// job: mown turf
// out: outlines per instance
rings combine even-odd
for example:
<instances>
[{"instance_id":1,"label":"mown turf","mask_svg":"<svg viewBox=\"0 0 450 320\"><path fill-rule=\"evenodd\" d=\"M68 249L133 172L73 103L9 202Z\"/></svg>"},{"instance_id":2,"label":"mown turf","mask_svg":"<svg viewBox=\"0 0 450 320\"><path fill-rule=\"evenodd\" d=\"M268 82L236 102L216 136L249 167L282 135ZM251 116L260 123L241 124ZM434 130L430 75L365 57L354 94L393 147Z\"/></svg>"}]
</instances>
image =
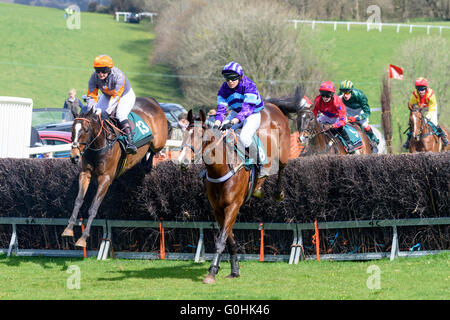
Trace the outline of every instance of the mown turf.
<instances>
[{"instance_id":1,"label":"mown turf","mask_svg":"<svg viewBox=\"0 0 450 320\"><path fill-rule=\"evenodd\" d=\"M392 262L387 259L363 262L304 261L295 266L280 262L275 263L251 261L241 262L241 277L233 280L225 278L229 271L229 264L224 262L215 285L205 285L201 281L206 274L210 263L197 264L190 261L132 260L114 260L98 261L94 258L80 259L29 257L12 257L0 256L0 299L93 299L97 300L110 299L118 299L213 300L253 299L278 300L317 299L350 300L432 299L445 300L450 298L449 253L415 258L400 258ZM73 281L73 269L80 268L80 289L70 288L77 283ZM372 268L379 271L379 289L373 279L375 274Z\"/></svg>"},{"instance_id":2,"label":"mown turf","mask_svg":"<svg viewBox=\"0 0 450 320\"><path fill-rule=\"evenodd\" d=\"M146 22L139 24L129 24L115 21L111 15L80 12L80 29L69 29L64 18L64 10L4 3L0 2L0 37L2 44L0 51L0 66L2 70L2 85L0 89L0 95L26 97L32 98L36 107L62 107L70 88L75 87L79 97L86 93L88 80L93 71L92 64L95 56L104 53L110 55L117 66L126 73L137 96L152 96L163 102L179 102L182 96L175 78L171 76L171 68L161 65L150 65L149 58L154 39L153 24Z\"/></svg>"}]
</instances>

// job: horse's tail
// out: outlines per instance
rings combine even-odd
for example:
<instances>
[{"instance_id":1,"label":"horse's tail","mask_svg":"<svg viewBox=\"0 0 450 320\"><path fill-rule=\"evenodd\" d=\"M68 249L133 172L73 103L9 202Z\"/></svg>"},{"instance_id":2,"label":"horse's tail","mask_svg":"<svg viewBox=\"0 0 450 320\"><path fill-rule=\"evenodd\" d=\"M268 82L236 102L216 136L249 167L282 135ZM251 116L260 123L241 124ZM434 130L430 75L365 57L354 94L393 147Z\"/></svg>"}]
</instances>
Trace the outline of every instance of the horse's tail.
<instances>
[{"instance_id":1,"label":"horse's tail","mask_svg":"<svg viewBox=\"0 0 450 320\"><path fill-rule=\"evenodd\" d=\"M301 106L301 101L304 96L305 92L305 88L301 85L297 85L294 96L293 97L271 98L265 100L278 106L281 111L286 115L290 113L296 113L300 110Z\"/></svg>"}]
</instances>

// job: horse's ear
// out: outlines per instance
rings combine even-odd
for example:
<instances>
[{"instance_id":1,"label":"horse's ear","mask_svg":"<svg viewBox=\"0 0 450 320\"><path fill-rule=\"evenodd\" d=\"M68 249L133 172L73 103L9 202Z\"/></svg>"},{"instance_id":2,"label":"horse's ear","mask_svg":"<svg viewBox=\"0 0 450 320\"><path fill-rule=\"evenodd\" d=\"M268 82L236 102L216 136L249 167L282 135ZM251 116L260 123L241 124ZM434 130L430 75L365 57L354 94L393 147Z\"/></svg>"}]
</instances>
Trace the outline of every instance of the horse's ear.
<instances>
[{"instance_id":1,"label":"horse's ear","mask_svg":"<svg viewBox=\"0 0 450 320\"><path fill-rule=\"evenodd\" d=\"M201 109L200 112L200 119L202 123L205 123L206 119L206 115L203 109Z\"/></svg>"},{"instance_id":2,"label":"horse's ear","mask_svg":"<svg viewBox=\"0 0 450 320\"><path fill-rule=\"evenodd\" d=\"M188 119L189 123L193 123L194 122L194 118L192 109L191 108L188 112L187 117L187 121Z\"/></svg>"}]
</instances>

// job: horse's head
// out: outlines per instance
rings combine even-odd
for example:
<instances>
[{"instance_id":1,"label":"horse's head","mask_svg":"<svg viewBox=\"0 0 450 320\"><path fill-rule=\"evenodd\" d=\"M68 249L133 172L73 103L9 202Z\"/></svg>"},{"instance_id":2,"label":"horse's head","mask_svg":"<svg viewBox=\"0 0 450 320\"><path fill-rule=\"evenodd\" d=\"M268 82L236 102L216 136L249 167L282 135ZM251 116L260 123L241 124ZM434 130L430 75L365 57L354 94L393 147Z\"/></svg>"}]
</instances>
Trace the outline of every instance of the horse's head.
<instances>
[{"instance_id":1,"label":"horse's head","mask_svg":"<svg viewBox=\"0 0 450 320\"><path fill-rule=\"evenodd\" d=\"M426 108L421 108L416 104L412 104L412 105L408 103L408 107L410 111L409 119L409 123L410 129L412 133L413 138L417 141L419 141L423 130L425 126L425 122L424 111L426 111Z\"/></svg>"},{"instance_id":2,"label":"horse's head","mask_svg":"<svg viewBox=\"0 0 450 320\"><path fill-rule=\"evenodd\" d=\"M82 155L97 138L100 132L101 126L99 116L93 113L93 109L92 109L86 113L82 113L75 118L72 127L72 147L70 155L71 160L75 165L79 162Z\"/></svg>"},{"instance_id":3,"label":"horse's head","mask_svg":"<svg viewBox=\"0 0 450 320\"><path fill-rule=\"evenodd\" d=\"M311 108L303 108L298 110L297 115L297 128L299 132L299 139L302 144L307 144L309 140L313 135L316 129L317 124L315 116Z\"/></svg>"},{"instance_id":4,"label":"horse's head","mask_svg":"<svg viewBox=\"0 0 450 320\"><path fill-rule=\"evenodd\" d=\"M190 122L183 134L182 146L182 150L180 155L178 158L178 162L181 168L184 170L186 169L188 164L193 163L197 163L201 161L202 151L202 141L204 133L206 129L206 115L203 110L200 110L200 114L199 118L195 119L192 109L188 112L187 120Z\"/></svg>"}]
</instances>

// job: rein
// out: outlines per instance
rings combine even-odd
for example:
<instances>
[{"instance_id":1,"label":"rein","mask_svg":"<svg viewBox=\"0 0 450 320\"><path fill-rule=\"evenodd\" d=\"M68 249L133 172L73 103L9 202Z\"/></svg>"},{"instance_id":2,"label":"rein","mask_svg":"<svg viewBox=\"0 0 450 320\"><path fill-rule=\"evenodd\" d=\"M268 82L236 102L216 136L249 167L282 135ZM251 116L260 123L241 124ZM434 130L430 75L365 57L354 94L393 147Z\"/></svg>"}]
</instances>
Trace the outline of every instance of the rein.
<instances>
[{"instance_id":1,"label":"rein","mask_svg":"<svg viewBox=\"0 0 450 320\"><path fill-rule=\"evenodd\" d=\"M96 149L91 147L94 142L99 138L103 130L108 131L108 129L104 127L104 122L107 122L112 128L117 130L123 133L123 131L119 129L113 124L108 120L102 120L100 115L98 115L100 124L100 129L97 135L89 143L81 142L73 143L72 148L78 148L81 156L82 156L88 151L96 153L101 153L105 152L111 148L118 139L119 137L115 131L113 132L115 136L114 140L109 140L107 137L105 138L108 142L106 146ZM90 130L92 130L91 122L92 121L86 118L79 117L74 119L74 121L77 120L87 121L90 125ZM80 150L79 145L85 145L85 148L83 152Z\"/></svg>"},{"instance_id":2,"label":"rein","mask_svg":"<svg viewBox=\"0 0 450 320\"><path fill-rule=\"evenodd\" d=\"M430 128L429 132L424 134L422 134L422 132L425 128L425 127L430 125L427 122L427 120L421 113L422 117L418 119L422 119L420 130L418 135L411 135L415 138L417 138L418 136L419 140L420 140L426 137L434 134L432 129ZM408 130L412 131L412 129L411 122ZM411 112L421 112L416 110ZM414 117L416 116L414 115L413 115Z\"/></svg>"},{"instance_id":3,"label":"rein","mask_svg":"<svg viewBox=\"0 0 450 320\"><path fill-rule=\"evenodd\" d=\"M207 170L205 175L208 182L219 184L217 183L222 183L228 180L244 167L244 162L241 162L240 164L235 167L231 167L229 164L230 170L224 176L217 178L213 178L209 177L207 172ZM227 135L229 133L233 136L233 140L237 143L237 137L234 131L229 129L224 132L223 131L221 138L214 144L214 148L216 148L217 147L219 143L223 142L224 139Z\"/></svg>"}]
</instances>

